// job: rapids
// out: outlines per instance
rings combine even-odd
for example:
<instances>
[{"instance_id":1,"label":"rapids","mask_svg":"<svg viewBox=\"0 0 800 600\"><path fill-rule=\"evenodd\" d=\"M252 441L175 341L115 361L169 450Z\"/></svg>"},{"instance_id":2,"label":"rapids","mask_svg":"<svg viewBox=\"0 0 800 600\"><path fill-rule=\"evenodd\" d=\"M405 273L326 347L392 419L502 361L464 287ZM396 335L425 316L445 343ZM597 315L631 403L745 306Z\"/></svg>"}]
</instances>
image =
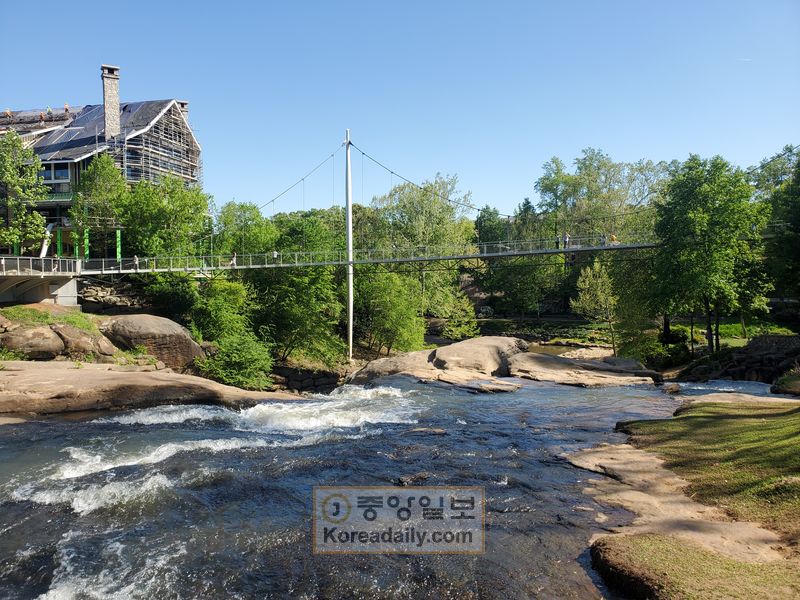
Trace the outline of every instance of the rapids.
<instances>
[{"instance_id":1,"label":"rapids","mask_svg":"<svg viewBox=\"0 0 800 600\"><path fill-rule=\"evenodd\" d=\"M628 512L598 505L580 491L593 475L570 466L561 454L603 442L624 441L612 428L618 420L670 415L680 402L651 387L585 389L528 382L516 393L476 396L452 389L395 381L389 385L370 389L349 386L299 402L264 404L239 412L215 406L169 406L112 413L76 420L50 419L0 427L0 598L262 598L266 597L453 598L597 598L609 595L588 564L586 544L593 533L628 521ZM318 485L393 485L402 476L425 473L425 485L484 485L487 499L487 546L485 555L316 555L311 552L311 488ZM410 431L414 428L445 429L445 435Z\"/></svg>"}]
</instances>

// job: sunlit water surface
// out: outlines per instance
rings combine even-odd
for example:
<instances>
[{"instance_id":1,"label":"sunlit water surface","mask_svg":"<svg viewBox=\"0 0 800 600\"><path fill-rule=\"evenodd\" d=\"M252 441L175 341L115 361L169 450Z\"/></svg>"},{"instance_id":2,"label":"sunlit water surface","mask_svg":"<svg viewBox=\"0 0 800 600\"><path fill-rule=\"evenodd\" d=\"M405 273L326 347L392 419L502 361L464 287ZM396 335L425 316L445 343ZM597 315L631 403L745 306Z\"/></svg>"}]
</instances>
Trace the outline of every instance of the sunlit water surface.
<instances>
[{"instance_id":1,"label":"sunlit water surface","mask_svg":"<svg viewBox=\"0 0 800 600\"><path fill-rule=\"evenodd\" d=\"M594 475L568 465L562 454L603 442L622 442L625 436L612 432L617 420L670 415L680 402L651 387L589 389L530 383L514 394L478 395L399 380L371 389L350 386L300 402L260 405L241 412L211 406L171 406L113 413L77 421L51 420L0 427L0 598L261 598L265 597L388 598L596 598L609 595L587 563L587 542L594 532L629 521L629 513L599 505L581 491ZM311 488L316 485L392 485L400 476L428 472L427 485L483 485L487 495L487 547L485 555L370 555L324 556L311 553ZM415 427L442 428L447 434L409 433Z\"/></svg>"}]
</instances>

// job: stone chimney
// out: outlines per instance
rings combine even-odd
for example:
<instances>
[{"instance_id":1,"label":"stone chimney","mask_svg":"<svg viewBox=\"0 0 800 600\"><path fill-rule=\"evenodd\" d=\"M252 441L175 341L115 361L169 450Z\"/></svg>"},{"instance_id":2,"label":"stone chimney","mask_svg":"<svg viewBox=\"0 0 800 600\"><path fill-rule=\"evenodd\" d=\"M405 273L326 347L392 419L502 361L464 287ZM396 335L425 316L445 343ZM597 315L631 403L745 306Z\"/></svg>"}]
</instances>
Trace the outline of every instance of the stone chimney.
<instances>
[{"instance_id":1,"label":"stone chimney","mask_svg":"<svg viewBox=\"0 0 800 600\"><path fill-rule=\"evenodd\" d=\"M120 111L119 88L119 67L108 65L102 65L101 69L103 85L104 121L105 136L107 140L120 135Z\"/></svg>"},{"instance_id":2,"label":"stone chimney","mask_svg":"<svg viewBox=\"0 0 800 600\"><path fill-rule=\"evenodd\" d=\"M186 100L177 100L178 107L179 107L184 117L188 123L189 117L189 102Z\"/></svg>"}]
</instances>

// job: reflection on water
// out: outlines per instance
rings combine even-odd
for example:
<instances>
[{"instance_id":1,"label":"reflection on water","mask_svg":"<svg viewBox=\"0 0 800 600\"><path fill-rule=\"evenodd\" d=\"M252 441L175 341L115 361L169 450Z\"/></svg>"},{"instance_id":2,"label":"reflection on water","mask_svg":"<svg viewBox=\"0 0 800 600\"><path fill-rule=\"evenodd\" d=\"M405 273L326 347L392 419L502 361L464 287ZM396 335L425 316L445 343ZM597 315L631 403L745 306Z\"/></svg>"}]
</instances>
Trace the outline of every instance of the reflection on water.
<instances>
[{"instance_id":1,"label":"reflection on water","mask_svg":"<svg viewBox=\"0 0 800 600\"><path fill-rule=\"evenodd\" d=\"M605 594L587 564L585 548L592 532L627 521L629 514L598 505L580 492L591 475L570 466L560 454L600 443L625 439L611 430L617 420L670 415L679 402L650 387L592 390L532 383L512 394L481 395L394 381L391 387L363 388L347 386L331 394L300 402L265 404L240 412L210 406L169 406L110 414L84 421L29 422L0 429L0 598L142 597L469 598L597 598ZM482 556L316 556L310 552L311 487L318 484L391 485L402 475L428 472L427 485L484 485L487 493L487 553ZM445 436L408 432L415 427L445 428Z\"/></svg>"}]
</instances>

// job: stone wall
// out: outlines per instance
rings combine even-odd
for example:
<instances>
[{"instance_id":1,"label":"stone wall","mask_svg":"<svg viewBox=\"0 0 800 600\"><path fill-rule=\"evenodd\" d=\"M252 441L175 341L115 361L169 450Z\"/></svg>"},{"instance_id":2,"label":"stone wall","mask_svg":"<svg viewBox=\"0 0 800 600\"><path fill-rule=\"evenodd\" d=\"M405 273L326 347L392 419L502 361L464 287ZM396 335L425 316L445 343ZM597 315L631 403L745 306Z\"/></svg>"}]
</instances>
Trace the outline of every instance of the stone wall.
<instances>
[{"instance_id":1,"label":"stone wall","mask_svg":"<svg viewBox=\"0 0 800 600\"><path fill-rule=\"evenodd\" d=\"M147 305L146 298L138 293L132 284L123 282L107 283L81 279L79 283L79 289L78 294L85 312L95 313L130 312L141 312Z\"/></svg>"},{"instance_id":2,"label":"stone wall","mask_svg":"<svg viewBox=\"0 0 800 600\"><path fill-rule=\"evenodd\" d=\"M701 381L717 379L726 379L756 381L770 384L800 362L800 336L772 335L764 335L752 339L745 347L734 350L724 357L694 367L682 374L681 379L689 381Z\"/></svg>"},{"instance_id":3,"label":"stone wall","mask_svg":"<svg viewBox=\"0 0 800 600\"><path fill-rule=\"evenodd\" d=\"M343 383L346 373L341 373L336 371L303 369L281 365L276 365L273 369L272 380L276 390L287 390L295 392L328 393Z\"/></svg>"}]
</instances>

